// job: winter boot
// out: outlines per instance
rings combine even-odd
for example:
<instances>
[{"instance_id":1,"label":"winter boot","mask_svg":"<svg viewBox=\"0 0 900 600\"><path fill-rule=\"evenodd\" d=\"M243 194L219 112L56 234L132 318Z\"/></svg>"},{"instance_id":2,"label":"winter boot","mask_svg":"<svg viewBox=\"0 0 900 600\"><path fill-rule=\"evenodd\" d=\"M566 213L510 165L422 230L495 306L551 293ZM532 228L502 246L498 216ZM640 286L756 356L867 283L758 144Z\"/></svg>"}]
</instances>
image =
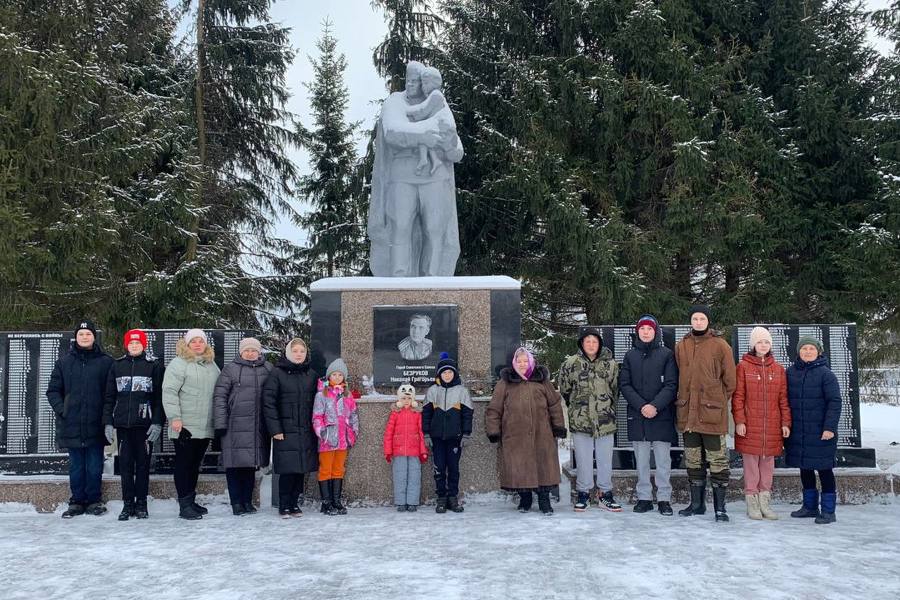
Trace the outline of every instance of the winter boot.
<instances>
[{"instance_id":1,"label":"winter boot","mask_svg":"<svg viewBox=\"0 0 900 600\"><path fill-rule=\"evenodd\" d=\"M689 506L679 511L679 516L703 515L706 511L706 480L690 481L690 488L691 502Z\"/></svg>"},{"instance_id":2,"label":"winter boot","mask_svg":"<svg viewBox=\"0 0 900 600\"><path fill-rule=\"evenodd\" d=\"M673 510L669 501L658 501L658 511L661 515L666 516L673 516Z\"/></svg>"},{"instance_id":3,"label":"winter boot","mask_svg":"<svg viewBox=\"0 0 900 600\"><path fill-rule=\"evenodd\" d=\"M539 508L542 514L546 515L550 515L554 512L551 504L550 497L550 490L538 490L538 502Z\"/></svg>"},{"instance_id":4,"label":"winter boot","mask_svg":"<svg viewBox=\"0 0 900 600\"><path fill-rule=\"evenodd\" d=\"M464 512L464 507L459 504L457 496L450 496L447 500L447 508L451 511L455 513L459 513Z\"/></svg>"},{"instance_id":5,"label":"winter boot","mask_svg":"<svg viewBox=\"0 0 900 600\"><path fill-rule=\"evenodd\" d=\"M745 499L746 497L747 513L748 517L753 520L762 520L763 516L761 512L761 507L760 496L755 494L746 494Z\"/></svg>"},{"instance_id":6,"label":"winter boot","mask_svg":"<svg viewBox=\"0 0 900 600\"><path fill-rule=\"evenodd\" d=\"M70 503L66 511L64 511L61 515L63 519L70 519L76 516L85 514L85 507L83 504L75 503Z\"/></svg>"},{"instance_id":7,"label":"winter boot","mask_svg":"<svg viewBox=\"0 0 900 600\"><path fill-rule=\"evenodd\" d=\"M193 496L187 496L178 499L180 509L179 512L179 517L188 520L197 520L202 519L202 514L195 510L193 504Z\"/></svg>"},{"instance_id":8,"label":"winter boot","mask_svg":"<svg viewBox=\"0 0 900 600\"><path fill-rule=\"evenodd\" d=\"M653 505L652 501L648 500L638 500L633 509L633 512L638 513L645 513L650 511L653 509Z\"/></svg>"},{"instance_id":9,"label":"winter boot","mask_svg":"<svg viewBox=\"0 0 900 600\"><path fill-rule=\"evenodd\" d=\"M834 523L836 520L835 512L836 506L836 492L826 492L821 494L821 515L815 518L815 523L820 524L827 524Z\"/></svg>"},{"instance_id":10,"label":"winter boot","mask_svg":"<svg viewBox=\"0 0 900 600\"><path fill-rule=\"evenodd\" d=\"M760 511L763 518L769 520L778 520L779 518L777 514L772 510L770 506L771 492L766 491L758 493Z\"/></svg>"},{"instance_id":11,"label":"winter boot","mask_svg":"<svg viewBox=\"0 0 900 600\"><path fill-rule=\"evenodd\" d=\"M243 516L247 514L243 504L239 503L231 504L232 508L234 516Z\"/></svg>"},{"instance_id":12,"label":"winter boot","mask_svg":"<svg viewBox=\"0 0 900 600\"><path fill-rule=\"evenodd\" d=\"M418 505L407 505L405 509L409 512L417 512Z\"/></svg>"},{"instance_id":13,"label":"winter boot","mask_svg":"<svg viewBox=\"0 0 900 600\"><path fill-rule=\"evenodd\" d=\"M135 516L135 511L134 502L127 501L123 503L123 509L118 516L118 521L127 521L130 517Z\"/></svg>"},{"instance_id":14,"label":"winter boot","mask_svg":"<svg viewBox=\"0 0 900 600\"><path fill-rule=\"evenodd\" d=\"M530 491L519 491L520 500L517 509L521 513L526 513L530 512L532 506L533 500L533 493Z\"/></svg>"},{"instance_id":15,"label":"winter boot","mask_svg":"<svg viewBox=\"0 0 900 600\"><path fill-rule=\"evenodd\" d=\"M714 504L715 518L716 522L727 522L730 520L726 510L726 499L727 485L722 485L714 483L712 487Z\"/></svg>"},{"instance_id":16,"label":"winter boot","mask_svg":"<svg viewBox=\"0 0 900 600\"><path fill-rule=\"evenodd\" d=\"M149 517L146 498L135 501L135 509L134 516L138 519L145 519Z\"/></svg>"},{"instance_id":17,"label":"winter boot","mask_svg":"<svg viewBox=\"0 0 900 600\"><path fill-rule=\"evenodd\" d=\"M573 507L575 512L585 512L589 505L589 492L577 492L577 497Z\"/></svg>"},{"instance_id":18,"label":"winter boot","mask_svg":"<svg viewBox=\"0 0 900 600\"><path fill-rule=\"evenodd\" d=\"M803 489L803 504L801 508L795 511L791 512L791 517L796 518L814 518L819 516L819 493L817 489Z\"/></svg>"},{"instance_id":19,"label":"winter boot","mask_svg":"<svg viewBox=\"0 0 900 600\"><path fill-rule=\"evenodd\" d=\"M443 497L437 498L435 512L439 514L447 513L447 506L448 502L447 498Z\"/></svg>"},{"instance_id":20,"label":"winter boot","mask_svg":"<svg viewBox=\"0 0 900 600\"><path fill-rule=\"evenodd\" d=\"M257 508L254 505L251 500L251 502L243 503L243 509L245 514L254 514L258 512Z\"/></svg>"},{"instance_id":21,"label":"winter boot","mask_svg":"<svg viewBox=\"0 0 900 600\"><path fill-rule=\"evenodd\" d=\"M621 512L623 507L615 501L612 491L608 491L599 496L598 501L598 506L612 512Z\"/></svg>"},{"instance_id":22,"label":"winter boot","mask_svg":"<svg viewBox=\"0 0 900 600\"><path fill-rule=\"evenodd\" d=\"M347 509L341 504L342 487L343 479L331 479L332 493L332 502L337 515L347 515Z\"/></svg>"},{"instance_id":23,"label":"winter boot","mask_svg":"<svg viewBox=\"0 0 900 600\"><path fill-rule=\"evenodd\" d=\"M406 512L408 507L404 504L400 504L402 505L397 505L396 510L398 512Z\"/></svg>"},{"instance_id":24,"label":"winter boot","mask_svg":"<svg viewBox=\"0 0 900 600\"><path fill-rule=\"evenodd\" d=\"M331 480L326 480L324 481L319 481L320 493L322 500L320 511L322 514L333 515L337 514L334 509L332 504L331 487Z\"/></svg>"},{"instance_id":25,"label":"winter boot","mask_svg":"<svg viewBox=\"0 0 900 600\"><path fill-rule=\"evenodd\" d=\"M200 505L196 501L196 492L190 496L192 505L195 511L202 516L208 514L208 509Z\"/></svg>"},{"instance_id":26,"label":"winter boot","mask_svg":"<svg viewBox=\"0 0 900 600\"><path fill-rule=\"evenodd\" d=\"M285 494L279 494L278 505L278 513L280 517L285 518L290 518L290 511L291 501L289 495Z\"/></svg>"},{"instance_id":27,"label":"winter boot","mask_svg":"<svg viewBox=\"0 0 900 600\"><path fill-rule=\"evenodd\" d=\"M107 509L105 505L101 502L96 502L88 505L85 509L86 514L89 514L95 516L100 516L106 513Z\"/></svg>"}]
</instances>

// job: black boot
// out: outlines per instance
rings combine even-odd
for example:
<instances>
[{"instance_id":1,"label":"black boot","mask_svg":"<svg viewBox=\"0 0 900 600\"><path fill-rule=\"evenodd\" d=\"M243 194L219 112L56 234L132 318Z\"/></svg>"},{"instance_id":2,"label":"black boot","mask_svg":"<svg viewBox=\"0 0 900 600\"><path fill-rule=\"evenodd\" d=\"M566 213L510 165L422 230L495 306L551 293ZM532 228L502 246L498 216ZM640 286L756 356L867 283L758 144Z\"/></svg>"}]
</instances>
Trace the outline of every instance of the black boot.
<instances>
[{"instance_id":1,"label":"black boot","mask_svg":"<svg viewBox=\"0 0 900 600\"><path fill-rule=\"evenodd\" d=\"M331 480L327 480L323 481L319 481L320 493L322 500L320 512L329 515L334 515L338 514L335 510L332 504L332 499Z\"/></svg>"},{"instance_id":2,"label":"black boot","mask_svg":"<svg viewBox=\"0 0 900 600\"><path fill-rule=\"evenodd\" d=\"M187 496L178 499L180 509L179 514L180 518L188 520L197 520L202 519L202 514L195 510L193 504L193 496Z\"/></svg>"},{"instance_id":3,"label":"black boot","mask_svg":"<svg viewBox=\"0 0 900 600\"><path fill-rule=\"evenodd\" d=\"M448 501L446 497L437 497L435 512L439 514L447 513L447 507Z\"/></svg>"},{"instance_id":4,"label":"black boot","mask_svg":"<svg viewBox=\"0 0 900 600\"><path fill-rule=\"evenodd\" d=\"M817 518L820 516L819 507L819 494L818 489L812 488L814 489L803 489L803 504L801 508L795 511L791 512L791 517L798 518Z\"/></svg>"},{"instance_id":5,"label":"black boot","mask_svg":"<svg viewBox=\"0 0 900 600\"><path fill-rule=\"evenodd\" d=\"M640 513L645 513L651 511L653 508L653 504L651 500L638 500L633 509L633 512Z\"/></svg>"},{"instance_id":6,"label":"black boot","mask_svg":"<svg viewBox=\"0 0 900 600\"><path fill-rule=\"evenodd\" d=\"M193 509L202 516L208 514L208 509L200 505L196 501L196 492L190 496Z\"/></svg>"},{"instance_id":7,"label":"black boot","mask_svg":"<svg viewBox=\"0 0 900 600\"><path fill-rule=\"evenodd\" d=\"M135 506L133 502L127 501L123 503L123 508L118 517L118 521L127 521L130 517L135 516Z\"/></svg>"},{"instance_id":8,"label":"black boot","mask_svg":"<svg viewBox=\"0 0 900 600\"><path fill-rule=\"evenodd\" d=\"M447 508L451 511L455 513L460 513L464 511L464 507L459 504L457 496L450 496L447 500Z\"/></svg>"},{"instance_id":9,"label":"black boot","mask_svg":"<svg viewBox=\"0 0 900 600\"><path fill-rule=\"evenodd\" d=\"M283 518L290 518L290 498L288 494L280 493L279 496L278 507L278 511L279 515Z\"/></svg>"},{"instance_id":10,"label":"black boot","mask_svg":"<svg viewBox=\"0 0 900 600\"><path fill-rule=\"evenodd\" d=\"M690 481L690 488L691 502L689 506L679 511L679 516L703 515L706 511L706 480Z\"/></svg>"},{"instance_id":11,"label":"black boot","mask_svg":"<svg viewBox=\"0 0 900 600\"><path fill-rule=\"evenodd\" d=\"M257 508L254 505L251 500L251 502L247 502L242 504L245 514L254 514L258 512Z\"/></svg>"},{"instance_id":12,"label":"black boot","mask_svg":"<svg viewBox=\"0 0 900 600\"><path fill-rule=\"evenodd\" d=\"M727 522L730 520L726 510L726 499L727 485L717 484L714 483L712 487L716 522Z\"/></svg>"},{"instance_id":13,"label":"black boot","mask_svg":"<svg viewBox=\"0 0 900 600\"><path fill-rule=\"evenodd\" d=\"M347 510L341 503L342 487L343 479L331 479L332 491L332 503L337 515L347 515Z\"/></svg>"},{"instance_id":14,"label":"black boot","mask_svg":"<svg viewBox=\"0 0 900 600\"><path fill-rule=\"evenodd\" d=\"M550 515L554 512L551 504L550 497L550 490L539 490L537 496L538 494L538 502L539 508L542 514L546 515Z\"/></svg>"},{"instance_id":15,"label":"black boot","mask_svg":"<svg viewBox=\"0 0 900 600\"><path fill-rule=\"evenodd\" d=\"M288 496L290 502L288 506L289 514L293 517L302 517L303 514L301 508L303 501L301 497L302 496L302 492L305 488L305 475L300 474L300 483L297 489L291 491Z\"/></svg>"},{"instance_id":16,"label":"black boot","mask_svg":"<svg viewBox=\"0 0 900 600\"><path fill-rule=\"evenodd\" d=\"M533 493L530 491L519 491L520 500L517 509L519 512L524 513L530 512L532 506L533 500Z\"/></svg>"},{"instance_id":17,"label":"black boot","mask_svg":"<svg viewBox=\"0 0 900 600\"><path fill-rule=\"evenodd\" d=\"M145 519L149 517L146 498L136 501L135 505L135 509L134 516L138 519Z\"/></svg>"},{"instance_id":18,"label":"black boot","mask_svg":"<svg viewBox=\"0 0 900 600\"><path fill-rule=\"evenodd\" d=\"M63 519L68 519L85 514L85 507L83 504L75 503L70 503L66 511L64 511L61 515Z\"/></svg>"},{"instance_id":19,"label":"black boot","mask_svg":"<svg viewBox=\"0 0 900 600\"><path fill-rule=\"evenodd\" d=\"M246 514L246 511L243 504L239 503L232 504L233 516L242 516Z\"/></svg>"}]
</instances>

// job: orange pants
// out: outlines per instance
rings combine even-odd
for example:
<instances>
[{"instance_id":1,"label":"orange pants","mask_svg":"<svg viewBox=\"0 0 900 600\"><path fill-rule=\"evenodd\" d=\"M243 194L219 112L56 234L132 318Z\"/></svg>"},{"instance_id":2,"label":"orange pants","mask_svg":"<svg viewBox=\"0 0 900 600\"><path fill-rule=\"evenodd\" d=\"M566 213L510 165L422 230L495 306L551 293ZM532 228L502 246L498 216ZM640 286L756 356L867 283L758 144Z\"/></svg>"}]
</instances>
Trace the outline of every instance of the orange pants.
<instances>
[{"instance_id":1,"label":"orange pants","mask_svg":"<svg viewBox=\"0 0 900 600\"><path fill-rule=\"evenodd\" d=\"M343 479L345 472L345 464L348 452L345 448L344 450L337 450L322 452L319 453L319 460L318 481L324 481L332 479Z\"/></svg>"}]
</instances>

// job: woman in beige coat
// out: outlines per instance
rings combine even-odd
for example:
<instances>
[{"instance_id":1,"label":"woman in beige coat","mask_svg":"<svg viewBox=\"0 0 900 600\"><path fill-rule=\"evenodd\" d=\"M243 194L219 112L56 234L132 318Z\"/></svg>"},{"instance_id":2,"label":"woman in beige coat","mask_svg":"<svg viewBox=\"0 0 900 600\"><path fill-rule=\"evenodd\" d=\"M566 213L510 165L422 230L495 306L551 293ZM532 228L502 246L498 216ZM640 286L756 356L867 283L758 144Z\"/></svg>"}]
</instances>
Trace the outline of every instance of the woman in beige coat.
<instances>
[{"instance_id":1,"label":"woman in beige coat","mask_svg":"<svg viewBox=\"0 0 900 600\"><path fill-rule=\"evenodd\" d=\"M560 396L551 384L549 371L544 367L536 364L534 357L525 348L519 348L514 355L512 367L503 369L486 412L485 427L488 438L492 443L500 442L501 485L503 489L520 492L519 512L529 512L532 501L532 492L537 491L539 507L543 514L552 514L553 510L550 503L550 490L560 483L560 468L555 437L563 438L567 435Z\"/></svg>"}]
</instances>

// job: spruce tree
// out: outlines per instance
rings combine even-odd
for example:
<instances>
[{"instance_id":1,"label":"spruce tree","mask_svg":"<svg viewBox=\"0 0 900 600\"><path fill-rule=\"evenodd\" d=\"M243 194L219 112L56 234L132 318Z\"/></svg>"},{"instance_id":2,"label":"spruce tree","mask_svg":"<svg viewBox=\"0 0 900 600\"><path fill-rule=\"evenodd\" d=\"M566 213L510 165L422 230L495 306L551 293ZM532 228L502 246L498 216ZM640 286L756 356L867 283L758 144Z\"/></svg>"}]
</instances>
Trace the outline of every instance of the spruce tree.
<instances>
[{"instance_id":1,"label":"spruce tree","mask_svg":"<svg viewBox=\"0 0 900 600\"><path fill-rule=\"evenodd\" d=\"M259 327L284 335L297 327L294 297L299 278L293 264L298 255L295 243L271 238L272 218L280 212L291 213L288 202L298 178L295 167L285 152L301 140L293 127L293 116L284 108L289 96L284 77L293 57L288 41L289 30L269 22L270 0L197 0L195 11L195 81L193 98L198 155L202 170L197 190L198 206L191 229L192 243L187 247L179 273L179 293L204 305L198 312L219 326ZM182 0L184 9L193 6L191 0Z\"/></svg>"},{"instance_id":2,"label":"spruce tree","mask_svg":"<svg viewBox=\"0 0 900 600\"><path fill-rule=\"evenodd\" d=\"M332 33L330 21L323 24L322 36L317 42L318 58L309 58L313 68L313 81L304 85L308 89L313 122L310 127L297 125L302 145L310 155L310 173L302 178L298 192L312 210L298 216L297 223L309 233L309 244L303 253L304 288L317 278L356 275L365 269L367 250L364 221L353 194L352 181L356 164L354 137L359 124L346 122L349 93L344 81L347 62L344 55L338 52L337 41Z\"/></svg>"}]
</instances>

